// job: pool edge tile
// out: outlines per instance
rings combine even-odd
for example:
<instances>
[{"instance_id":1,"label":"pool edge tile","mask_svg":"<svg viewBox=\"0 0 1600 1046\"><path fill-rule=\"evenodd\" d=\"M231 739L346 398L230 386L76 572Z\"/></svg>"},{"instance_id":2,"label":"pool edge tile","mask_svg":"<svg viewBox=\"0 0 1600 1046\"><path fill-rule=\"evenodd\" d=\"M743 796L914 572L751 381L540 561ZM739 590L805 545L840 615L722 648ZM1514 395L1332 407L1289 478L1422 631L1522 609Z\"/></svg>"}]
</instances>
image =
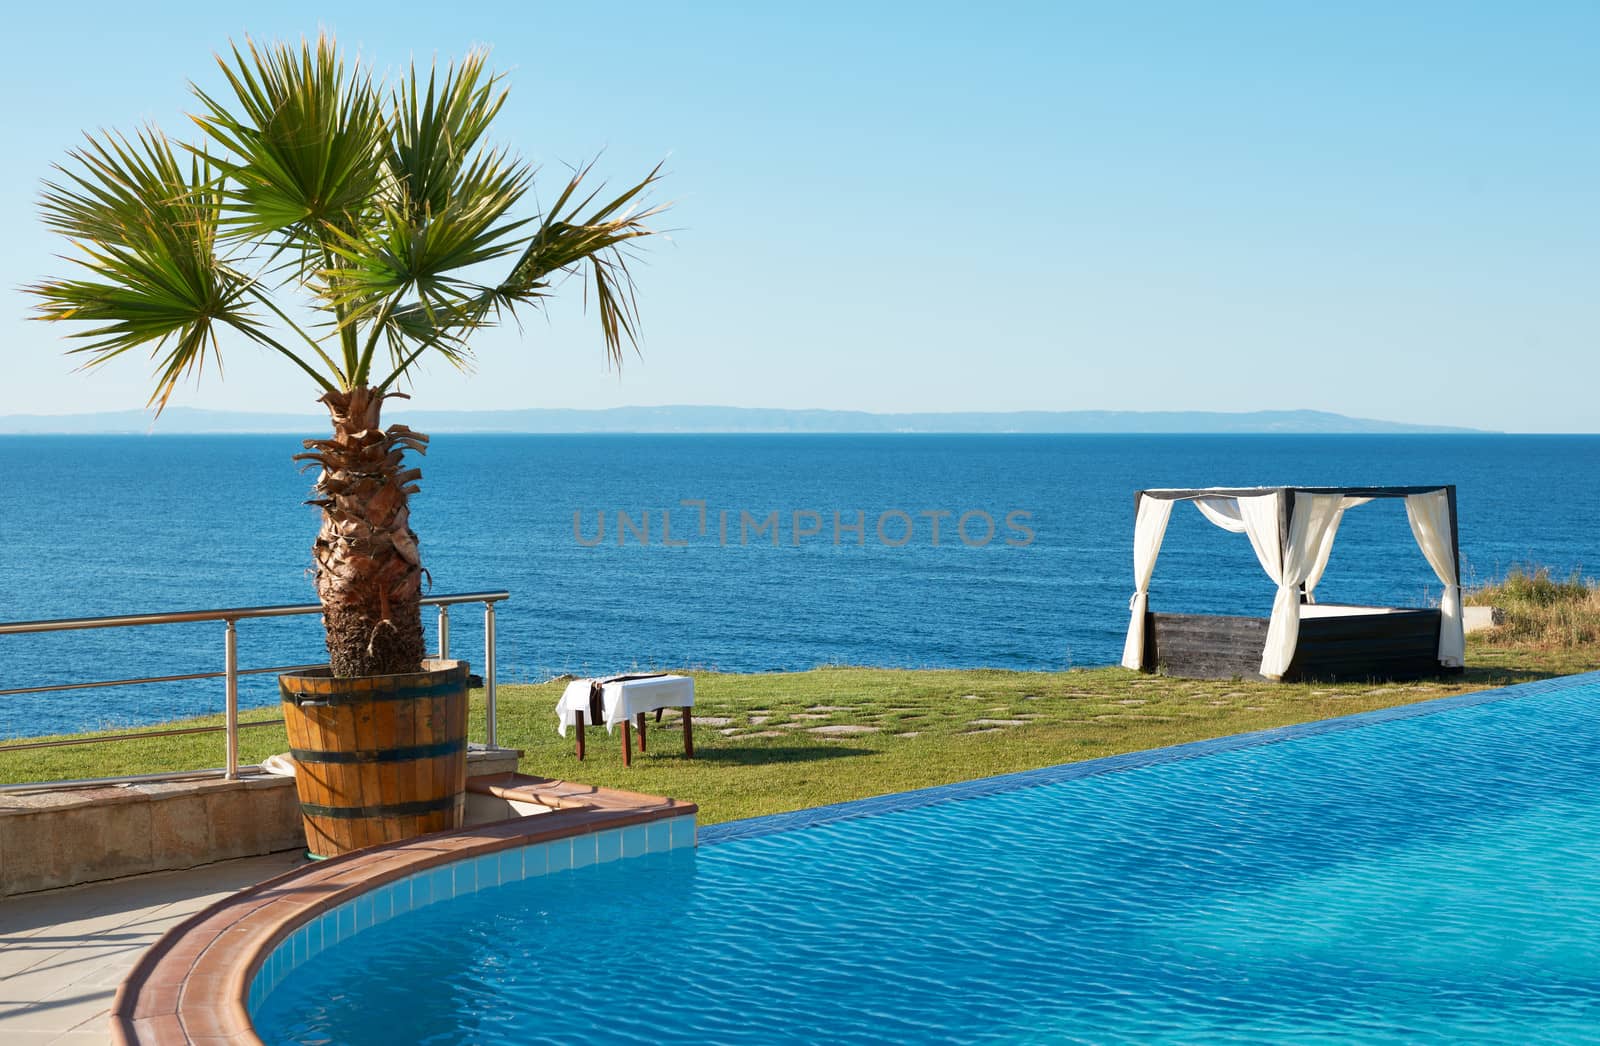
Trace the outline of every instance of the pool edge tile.
<instances>
[{"instance_id":1,"label":"pool edge tile","mask_svg":"<svg viewBox=\"0 0 1600 1046\"><path fill-rule=\"evenodd\" d=\"M521 848L524 879L544 876L549 873L551 843L536 843ZM570 842L567 848L567 859L570 866Z\"/></svg>"},{"instance_id":2,"label":"pool edge tile","mask_svg":"<svg viewBox=\"0 0 1600 1046\"><path fill-rule=\"evenodd\" d=\"M562 840L550 840L546 845L549 850L549 872L564 872L574 866L573 857L573 841L569 837ZM585 840L590 836L584 835L578 835L579 840Z\"/></svg>"},{"instance_id":3,"label":"pool edge tile","mask_svg":"<svg viewBox=\"0 0 1600 1046\"><path fill-rule=\"evenodd\" d=\"M620 829L620 847L619 858L628 859L642 856L648 852L648 834L646 825L634 825Z\"/></svg>"}]
</instances>

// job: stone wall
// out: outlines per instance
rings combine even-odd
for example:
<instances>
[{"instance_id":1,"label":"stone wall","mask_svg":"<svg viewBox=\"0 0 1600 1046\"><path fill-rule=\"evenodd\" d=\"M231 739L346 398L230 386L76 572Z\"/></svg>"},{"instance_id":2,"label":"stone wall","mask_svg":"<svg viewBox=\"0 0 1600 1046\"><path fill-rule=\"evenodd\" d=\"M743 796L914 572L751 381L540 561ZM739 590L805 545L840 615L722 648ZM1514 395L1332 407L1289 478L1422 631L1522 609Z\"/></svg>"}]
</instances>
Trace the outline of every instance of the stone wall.
<instances>
[{"instance_id":1,"label":"stone wall","mask_svg":"<svg viewBox=\"0 0 1600 1046\"><path fill-rule=\"evenodd\" d=\"M187 868L219 861L305 847L293 779L254 771L233 782L217 779L116 785L0 795L0 897L144 873ZM470 775L515 772L520 751L479 751L469 753Z\"/></svg>"}]
</instances>

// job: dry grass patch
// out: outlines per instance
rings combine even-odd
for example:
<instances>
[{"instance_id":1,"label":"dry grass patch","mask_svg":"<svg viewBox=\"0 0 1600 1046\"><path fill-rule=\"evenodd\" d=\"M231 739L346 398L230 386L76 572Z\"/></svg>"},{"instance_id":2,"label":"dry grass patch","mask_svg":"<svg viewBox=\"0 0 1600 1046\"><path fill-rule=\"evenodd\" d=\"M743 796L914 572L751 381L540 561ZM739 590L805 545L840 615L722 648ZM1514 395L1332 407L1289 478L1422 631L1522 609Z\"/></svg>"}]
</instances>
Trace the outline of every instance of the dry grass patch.
<instances>
[{"instance_id":1,"label":"dry grass patch","mask_svg":"<svg viewBox=\"0 0 1600 1046\"><path fill-rule=\"evenodd\" d=\"M1466 597L1467 604L1496 607L1504 612L1504 623L1483 634L1485 643L1500 646L1531 645L1558 648L1600 644L1600 583L1575 572L1562 581L1554 578L1547 566L1512 567L1504 579L1470 590Z\"/></svg>"}]
</instances>

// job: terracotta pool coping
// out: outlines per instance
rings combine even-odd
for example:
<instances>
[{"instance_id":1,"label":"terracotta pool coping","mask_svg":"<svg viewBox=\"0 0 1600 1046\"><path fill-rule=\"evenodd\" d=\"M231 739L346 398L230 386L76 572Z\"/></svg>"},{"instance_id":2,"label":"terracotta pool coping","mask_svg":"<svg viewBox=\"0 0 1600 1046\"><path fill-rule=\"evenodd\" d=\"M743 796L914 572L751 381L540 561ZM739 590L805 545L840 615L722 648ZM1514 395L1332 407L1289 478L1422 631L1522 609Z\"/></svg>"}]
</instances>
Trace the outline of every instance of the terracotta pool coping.
<instances>
[{"instance_id":1,"label":"terracotta pool coping","mask_svg":"<svg viewBox=\"0 0 1600 1046\"><path fill-rule=\"evenodd\" d=\"M428 836L332 858L259 883L204 909L169 931L143 955L118 990L111 1009L111 1040L118 1044L260 1044L246 1009L250 986L264 959L301 925L355 897L422 870L502 850L697 813L696 805L665 798L521 775L500 775L469 781L471 791L513 796L551 807L550 812Z\"/></svg>"}]
</instances>

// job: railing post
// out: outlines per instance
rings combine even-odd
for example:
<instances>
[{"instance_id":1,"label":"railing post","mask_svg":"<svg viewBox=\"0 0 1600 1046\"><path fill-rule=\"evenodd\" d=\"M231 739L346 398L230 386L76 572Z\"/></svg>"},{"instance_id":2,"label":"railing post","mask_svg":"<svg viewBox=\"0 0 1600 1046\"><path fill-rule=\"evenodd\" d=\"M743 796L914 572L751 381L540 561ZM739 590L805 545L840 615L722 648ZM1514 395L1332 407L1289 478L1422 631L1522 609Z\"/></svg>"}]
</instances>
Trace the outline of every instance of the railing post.
<instances>
[{"instance_id":1,"label":"railing post","mask_svg":"<svg viewBox=\"0 0 1600 1046\"><path fill-rule=\"evenodd\" d=\"M238 724L238 666L236 621L230 618L226 620L225 643L225 710L226 762L225 779L234 780L239 777Z\"/></svg>"},{"instance_id":2,"label":"railing post","mask_svg":"<svg viewBox=\"0 0 1600 1046\"><path fill-rule=\"evenodd\" d=\"M491 749L497 748L496 639L496 628L495 607L493 601L485 601L485 660L484 675L486 710L486 744Z\"/></svg>"},{"instance_id":3,"label":"railing post","mask_svg":"<svg viewBox=\"0 0 1600 1046\"><path fill-rule=\"evenodd\" d=\"M449 641L450 633L449 608L447 604L441 604L438 608L437 622L438 644L438 659L443 660L449 659Z\"/></svg>"}]
</instances>

